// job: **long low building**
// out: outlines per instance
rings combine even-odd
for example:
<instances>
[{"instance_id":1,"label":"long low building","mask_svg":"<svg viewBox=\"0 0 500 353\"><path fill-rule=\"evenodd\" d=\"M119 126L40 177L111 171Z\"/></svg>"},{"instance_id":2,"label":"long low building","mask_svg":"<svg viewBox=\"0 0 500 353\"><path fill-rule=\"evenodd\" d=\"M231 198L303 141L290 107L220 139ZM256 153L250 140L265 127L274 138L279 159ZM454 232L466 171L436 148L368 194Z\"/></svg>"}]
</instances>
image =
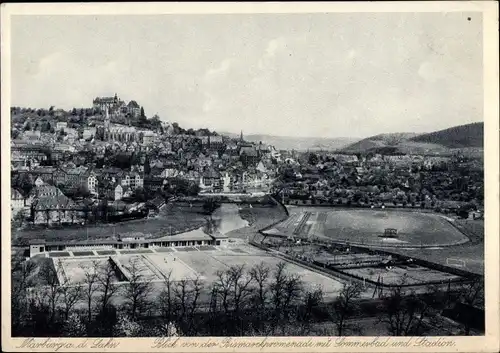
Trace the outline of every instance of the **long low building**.
<instances>
[{"instance_id":1,"label":"long low building","mask_svg":"<svg viewBox=\"0 0 500 353\"><path fill-rule=\"evenodd\" d=\"M57 251L71 251L114 250L146 249L151 248L176 247L211 245L226 245L228 242L228 237L221 234L215 234L211 235L204 233L200 228L189 232L157 238L145 239L147 238L139 237L116 239L101 239L77 241L47 241L43 239L30 240L30 257L40 254Z\"/></svg>"}]
</instances>

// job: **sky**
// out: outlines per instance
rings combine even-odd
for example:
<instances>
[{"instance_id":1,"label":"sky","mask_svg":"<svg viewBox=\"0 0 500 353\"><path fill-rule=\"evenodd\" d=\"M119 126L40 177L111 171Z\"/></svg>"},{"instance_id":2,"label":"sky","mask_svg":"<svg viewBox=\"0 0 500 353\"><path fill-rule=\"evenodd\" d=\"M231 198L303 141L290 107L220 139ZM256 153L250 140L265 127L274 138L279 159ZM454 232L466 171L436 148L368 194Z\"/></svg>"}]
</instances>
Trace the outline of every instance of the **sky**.
<instances>
[{"instance_id":1,"label":"sky","mask_svg":"<svg viewBox=\"0 0 500 353\"><path fill-rule=\"evenodd\" d=\"M362 137L391 132L427 132L483 120L482 21L478 13L320 13L312 14L145 15L99 16L12 16L11 33L11 105L44 109L53 106L64 109L90 107L95 96L111 96L117 93L124 101L136 100L150 117L157 113L163 121L177 122L184 128L206 128L225 132L302 137Z\"/></svg>"}]
</instances>

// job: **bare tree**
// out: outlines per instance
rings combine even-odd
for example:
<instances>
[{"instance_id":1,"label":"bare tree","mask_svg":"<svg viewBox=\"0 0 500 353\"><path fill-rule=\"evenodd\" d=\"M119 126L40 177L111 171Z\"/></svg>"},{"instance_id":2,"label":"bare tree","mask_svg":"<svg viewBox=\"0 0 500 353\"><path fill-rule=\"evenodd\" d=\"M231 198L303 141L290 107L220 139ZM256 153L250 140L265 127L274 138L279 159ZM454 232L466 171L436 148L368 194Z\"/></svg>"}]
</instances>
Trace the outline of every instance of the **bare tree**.
<instances>
[{"instance_id":1,"label":"bare tree","mask_svg":"<svg viewBox=\"0 0 500 353\"><path fill-rule=\"evenodd\" d=\"M285 272L286 262L281 262L277 264L277 265L272 278L273 281L270 286L272 303L275 310L280 310L282 303L284 295L284 289L286 284L287 276Z\"/></svg>"},{"instance_id":2,"label":"bare tree","mask_svg":"<svg viewBox=\"0 0 500 353\"><path fill-rule=\"evenodd\" d=\"M13 254L11 261L11 308L12 330L13 334L17 334L24 324L28 314L28 295L29 289L33 284L33 276L38 266L34 262L29 260L27 261L19 254Z\"/></svg>"},{"instance_id":3,"label":"bare tree","mask_svg":"<svg viewBox=\"0 0 500 353\"><path fill-rule=\"evenodd\" d=\"M343 287L335 301L333 303L333 315L331 315L337 330L337 335L342 336L348 328L346 321L350 315L352 315L356 307L356 300L360 297L362 290L362 285L356 282L349 283L344 283Z\"/></svg>"},{"instance_id":4,"label":"bare tree","mask_svg":"<svg viewBox=\"0 0 500 353\"><path fill-rule=\"evenodd\" d=\"M240 309L243 303L251 293L249 286L253 280L252 276L246 274L244 270L245 266L243 264L238 266L231 266L229 269L229 273L231 278L232 286L232 291L231 295L235 314L239 316Z\"/></svg>"},{"instance_id":5,"label":"bare tree","mask_svg":"<svg viewBox=\"0 0 500 353\"><path fill-rule=\"evenodd\" d=\"M125 292L125 297L131 318L131 319L135 320L138 314L144 310L148 303L148 296L152 290L152 286L151 282L147 281L139 267L139 263L137 259L135 259L128 268L130 276L129 277L129 282Z\"/></svg>"},{"instance_id":6,"label":"bare tree","mask_svg":"<svg viewBox=\"0 0 500 353\"><path fill-rule=\"evenodd\" d=\"M218 291L217 286L214 282L210 291L209 317L209 321L208 324L211 336L218 334L218 330L222 327L218 321L219 314L218 307Z\"/></svg>"},{"instance_id":7,"label":"bare tree","mask_svg":"<svg viewBox=\"0 0 500 353\"><path fill-rule=\"evenodd\" d=\"M159 296L159 303L163 318L168 322L172 319L173 309L173 283L171 279L172 269L165 275L163 284L164 284Z\"/></svg>"},{"instance_id":8,"label":"bare tree","mask_svg":"<svg viewBox=\"0 0 500 353\"><path fill-rule=\"evenodd\" d=\"M303 299L303 310L299 317L301 324L301 329L300 331L301 335L310 334L310 329L315 313L318 309L323 303L323 292L321 288L319 288L312 291L305 291Z\"/></svg>"},{"instance_id":9,"label":"bare tree","mask_svg":"<svg viewBox=\"0 0 500 353\"><path fill-rule=\"evenodd\" d=\"M266 266L264 262L261 262L250 269L249 273L256 285L253 292L252 298L253 306L255 310L254 315L256 315L256 320L254 320L254 325L253 329L258 332L262 331L266 312L266 308L269 298L269 291L268 282L270 278L271 272L270 268Z\"/></svg>"},{"instance_id":10,"label":"bare tree","mask_svg":"<svg viewBox=\"0 0 500 353\"><path fill-rule=\"evenodd\" d=\"M105 266L103 266L99 269L98 276L97 280L100 288L100 295L99 299L101 312L104 312L108 306L112 297L118 292L119 288L115 280L116 280L115 270L111 262L112 261L107 261Z\"/></svg>"},{"instance_id":11,"label":"bare tree","mask_svg":"<svg viewBox=\"0 0 500 353\"><path fill-rule=\"evenodd\" d=\"M259 309L263 310L265 307L267 301L267 297L266 284L269 278L270 274L270 268L266 266L264 262L259 263L261 264L256 265L250 269L250 274L253 279L257 285L257 292L254 301Z\"/></svg>"},{"instance_id":12,"label":"bare tree","mask_svg":"<svg viewBox=\"0 0 500 353\"><path fill-rule=\"evenodd\" d=\"M84 274L83 285L83 296L86 301L88 313L87 312L88 318L88 325L90 326L92 322L93 299L99 288L99 263L94 260L90 266L86 266L82 268Z\"/></svg>"},{"instance_id":13,"label":"bare tree","mask_svg":"<svg viewBox=\"0 0 500 353\"><path fill-rule=\"evenodd\" d=\"M192 333L193 328L195 320L195 314L198 308L199 303L198 303L203 286L202 282L199 277L197 277L191 281L190 298L188 317L188 325L187 332Z\"/></svg>"},{"instance_id":14,"label":"bare tree","mask_svg":"<svg viewBox=\"0 0 500 353\"><path fill-rule=\"evenodd\" d=\"M61 295L62 303L63 307L64 319L67 320L76 304L82 297L83 287L79 284L72 285L64 283L61 286Z\"/></svg>"},{"instance_id":15,"label":"bare tree","mask_svg":"<svg viewBox=\"0 0 500 353\"><path fill-rule=\"evenodd\" d=\"M61 293L57 272L52 262L44 262L40 270L40 274L43 281L44 287L48 301L50 313L49 319L49 323L52 324L54 323L56 311L56 306Z\"/></svg>"},{"instance_id":16,"label":"bare tree","mask_svg":"<svg viewBox=\"0 0 500 353\"><path fill-rule=\"evenodd\" d=\"M187 279L183 279L177 282L174 288L174 295L176 307L177 319L181 325L181 329L189 334L193 330L194 320L194 316L198 308L200 295L203 287L200 278L196 277L194 280Z\"/></svg>"},{"instance_id":17,"label":"bare tree","mask_svg":"<svg viewBox=\"0 0 500 353\"><path fill-rule=\"evenodd\" d=\"M461 302L470 307L475 307L479 306L484 305L484 280L476 280L471 282L462 284L458 289L458 298ZM470 335L472 320L464 320L464 335Z\"/></svg>"},{"instance_id":18,"label":"bare tree","mask_svg":"<svg viewBox=\"0 0 500 353\"><path fill-rule=\"evenodd\" d=\"M270 285L271 305L273 316L271 325L271 329L272 333L273 333L281 317L281 313L284 297L285 288L287 280L287 276L285 270L286 264L285 262L281 262L277 264L277 265L272 277L272 281Z\"/></svg>"},{"instance_id":19,"label":"bare tree","mask_svg":"<svg viewBox=\"0 0 500 353\"><path fill-rule=\"evenodd\" d=\"M303 283L299 275L292 274L287 276L285 283L284 289L284 293L283 308L286 314L288 312L289 308L293 306L300 297L302 290Z\"/></svg>"},{"instance_id":20,"label":"bare tree","mask_svg":"<svg viewBox=\"0 0 500 353\"><path fill-rule=\"evenodd\" d=\"M383 306L384 310L383 314L380 318L381 322L386 324L391 335L396 336L418 335L422 333L423 329L423 322L430 310L430 304L415 294L415 292L405 293L403 289L406 282L406 277L404 277L399 285L391 289L389 295L383 299Z\"/></svg>"},{"instance_id":21,"label":"bare tree","mask_svg":"<svg viewBox=\"0 0 500 353\"><path fill-rule=\"evenodd\" d=\"M233 318L235 321L234 323L240 332L242 331L241 324L241 309L245 304L247 300L251 293L250 285L253 279L252 276L244 271L245 267L243 264L238 266L231 266L228 270L231 281L232 286L230 295L233 306Z\"/></svg>"},{"instance_id":22,"label":"bare tree","mask_svg":"<svg viewBox=\"0 0 500 353\"><path fill-rule=\"evenodd\" d=\"M230 311L230 295L233 283L233 278L229 270L224 271L217 271L216 273L217 279L214 285L215 290L219 299L220 299L220 304L223 309L225 314L228 315Z\"/></svg>"},{"instance_id":23,"label":"bare tree","mask_svg":"<svg viewBox=\"0 0 500 353\"><path fill-rule=\"evenodd\" d=\"M289 274L286 278L284 287L283 298L280 321L283 336L287 326L290 322L291 318L290 314L292 310L295 306L301 295L303 288L303 284L299 276L295 274Z\"/></svg>"}]
</instances>

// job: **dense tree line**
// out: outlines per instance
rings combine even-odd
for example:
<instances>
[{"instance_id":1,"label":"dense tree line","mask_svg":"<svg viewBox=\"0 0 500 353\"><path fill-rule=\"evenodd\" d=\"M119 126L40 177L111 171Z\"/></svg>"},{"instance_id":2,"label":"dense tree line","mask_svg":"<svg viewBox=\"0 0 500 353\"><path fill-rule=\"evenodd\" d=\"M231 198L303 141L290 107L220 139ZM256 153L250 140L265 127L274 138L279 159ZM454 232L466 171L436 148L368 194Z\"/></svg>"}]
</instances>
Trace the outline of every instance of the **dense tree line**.
<instances>
[{"instance_id":1,"label":"dense tree line","mask_svg":"<svg viewBox=\"0 0 500 353\"><path fill-rule=\"evenodd\" d=\"M327 301L321 288L312 289L296 274L288 272L286 262L281 262L272 268L263 262L252 267L242 265L230 267L226 270L217 272L215 282L207 283L198 277L178 279L172 272L165 275L162 282L154 285L144 277L138 262L132 261L127 267L129 273L127 282L116 282L118 274L110 260L102 264L95 261L86 267L82 267L83 279L79 284L71 283L57 263L45 262L38 266L32 260L27 261L14 257L12 263L12 331L14 336L165 336L175 334L190 336L304 335L319 334L318 324L322 325L325 334L342 336L363 333L353 319L360 316L363 309L360 299L363 287L356 283L345 283L333 301ZM412 293L403 293L402 286L395 287L378 304L379 322L386 327L389 334L396 336L425 334L428 321L433 319L431 314L445 307L451 301L461 301L473 305L480 299L482 287L480 283L472 283L463 286L453 297L433 288L423 295ZM470 327L465 327L464 334L470 334Z\"/></svg>"}]
</instances>

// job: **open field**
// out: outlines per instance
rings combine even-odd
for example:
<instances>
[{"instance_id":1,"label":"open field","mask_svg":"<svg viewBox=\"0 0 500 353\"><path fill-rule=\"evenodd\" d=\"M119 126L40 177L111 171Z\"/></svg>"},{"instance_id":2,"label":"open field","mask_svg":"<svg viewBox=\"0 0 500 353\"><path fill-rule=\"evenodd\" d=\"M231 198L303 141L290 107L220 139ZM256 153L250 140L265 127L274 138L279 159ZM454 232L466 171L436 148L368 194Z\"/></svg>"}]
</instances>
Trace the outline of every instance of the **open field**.
<instances>
[{"instance_id":1,"label":"open field","mask_svg":"<svg viewBox=\"0 0 500 353\"><path fill-rule=\"evenodd\" d=\"M455 245L465 243L470 240L446 219L437 214L390 210L381 210L347 209L334 210L322 208L310 208L292 207L290 211L290 218L276 225L274 233L305 238L317 237L357 244L391 247L419 247ZM398 234L396 238L383 237L385 228L396 228Z\"/></svg>"},{"instance_id":2,"label":"open field","mask_svg":"<svg viewBox=\"0 0 500 353\"><path fill-rule=\"evenodd\" d=\"M147 255L139 255L123 256L114 257L115 260L120 262L129 273L124 273L128 278L134 265L138 274L145 277L147 282L156 281L162 281L170 275L170 281L179 281L183 279L196 279L197 273L187 266L181 261L177 260L176 256L169 254L151 254Z\"/></svg>"},{"instance_id":3,"label":"open field","mask_svg":"<svg viewBox=\"0 0 500 353\"><path fill-rule=\"evenodd\" d=\"M403 249L395 248L391 249L391 252L408 256L443 265L449 265L446 260L449 259L460 260L465 262L465 267L461 267L461 269L477 274L484 275L484 257L485 259L484 243L472 245L466 244L452 247L415 249Z\"/></svg>"},{"instance_id":4,"label":"open field","mask_svg":"<svg viewBox=\"0 0 500 353\"><path fill-rule=\"evenodd\" d=\"M217 271L223 271L232 266L244 265L247 270L256 265L263 263L273 271L278 263L284 261L263 251L242 245L235 248L225 250L205 252L187 253L177 253L175 256L206 279L207 282L212 282L217 280ZM321 286L326 295L332 295L338 292L342 286L341 282L321 274L291 263L287 263L286 272L299 275L306 286L311 289Z\"/></svg>"},{"instance_id":5,"label":"open field","mask_svg":"<svg viewBox=\"0 0 500 353\"><path fill-rule=\"evenodd\" d=\"M406 277L405 284L412 285L417 285L429 282L433 282L453 280L457 280L461 278L455 275L418 266L413 267L399 266L394 266L389 270L385 268L368 267L352 269L345 269L343 272L350 274L376 282L380 279L381 282L388 285L394 285L401 284L402 279Z\"/></svg>"},{"instance_id":6,"label":"open field","mask_svg":"<svg viewBox=\"0 0 500 353\"><path fill-rule=\"evenodd\" d=\"M391 252L405 255L444 265L449 265L453 263L457 264L463 261L466 266L460 268L476 274L484 275L484 261L485 257L484 240L484 220L457 220L457 225L466 232L471 239L471 242L455 246L417 249L405 248L397 248L391 249Z\"/></svg>"}]
</instances>

